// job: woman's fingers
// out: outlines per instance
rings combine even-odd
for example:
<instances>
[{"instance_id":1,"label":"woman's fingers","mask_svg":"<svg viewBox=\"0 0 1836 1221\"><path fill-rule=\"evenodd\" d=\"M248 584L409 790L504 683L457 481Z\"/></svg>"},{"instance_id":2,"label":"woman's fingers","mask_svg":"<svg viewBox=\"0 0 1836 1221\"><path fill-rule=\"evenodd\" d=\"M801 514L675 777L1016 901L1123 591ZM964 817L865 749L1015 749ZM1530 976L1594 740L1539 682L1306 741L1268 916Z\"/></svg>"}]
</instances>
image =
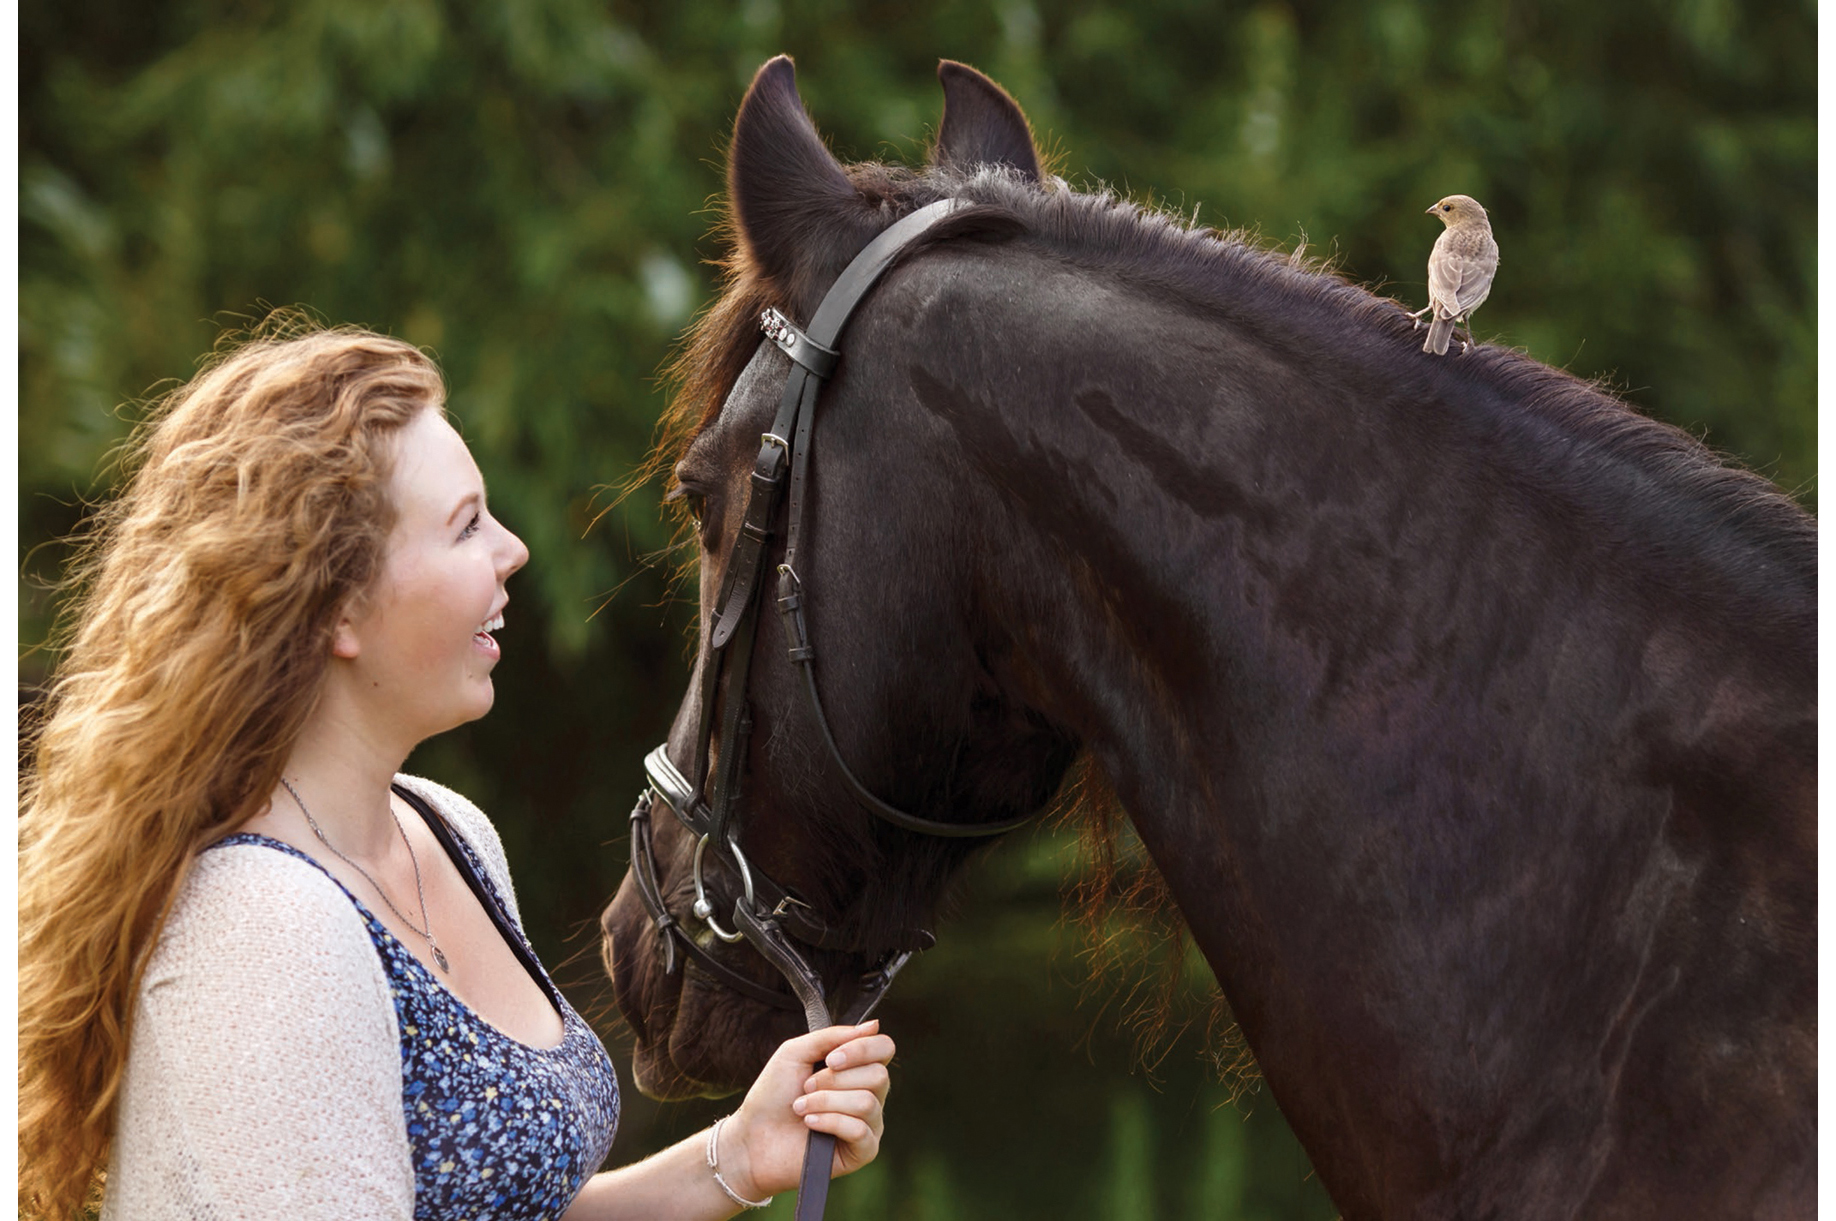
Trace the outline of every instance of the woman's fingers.
<instances>
[{"instance_id":1,"label":"woman's fingers","mask_svg":"<svg viewBox=\"0 0 1836 1221\"><path fill-rule=\"evenodd\" d=\"M806 1116L804 1121L809 1131L826 1133L836 1137L836 1143L831 1173L837 1175L846 1174L875 1160L880 1146L880 1127L859 1116L836 1110L828 1110Z\"/></svg>"},{"instance_id":2,"label":"woman's fingers","mask_svg":"<svg viewBox=\"0 0 1836 1221\"><path fill-rule=\"evenodd\" d=\"M890 1086L890 1075L885 1065L874 1063L844 1070L821 1069L806 1079L803 1084L804 1094L822 1090L864 1090L871 1091L883 1100Z\"/></svg>"},{"instance_id":3,"label":"woman's fingers","mask_svg":"<svg viewBox=\"0 0 1836 1221\"><path fill-rule=\"evenodd\" d=\"M858 1117L871 1124L878 1121L883 1110L880 1096L865 1090L821 1090L804 1094L792 1104L793 1111L806 1118L826 1114L843 1114Z\"/></svg>"},{"instance_id":4,"label":"woman's fingers","mask_svg":"<svg viewBox=\"0 0 1836 1221\"><path fill-rule=\"evenodd\" d=\"M879 1136L873 1127L860 1117L836 1112L825 1112L807 1117L806 1124L810 1130L826 1132L836 1137L840 1145L838 1157L842 1149L847 1150L847 1165L860 1165L871 1161L877 1152Z\"/></svg>"},{"instance_id":5,"label":"woman's fingers","mask_svg":"<svg viewBox=\"0 0 1836 1221\"><path fill-rule=\"evenodd\" d=\"M837 1138L834 1173L844 1175L876 1158L883 1126L883 1107L891 1084L888 1065L897 1050L891 1038L879 1033L878 1021L858 1025L830 1027L785 1041L778 1049L734 1119L733 1128L763 1142L752 1154L752 1165L764 1168L760 1181L776 1191L781 1180L794 1186L801 1162L802 1138L784 1120L810 1131L824 1132ZM779 1109L788 1100L790 1115Z\"/></svg>"},{"instance_id":6,"label":"woman's fingers","mask_svg":"<svg viewBox=\"0 0 1836 1221\"><path fill-rule=\"evenodd\" d=\"M896 1048L892 1039L877 1032L877 1023L869 1023L876 1032L840 1041L821 1057L821 1063L831 1069L839 1070L869 1064L887 1064L893 1058Z\"/></svg>"},{"instance_id":7,"label":"woman's fingers","mask_svg":"<svg viewBox=\"0 0 1836 1221\"><path fill-rule=\"evenodd\" d=\"M856 1026L832 1026L790 1039L780 1046L779 1053L801 1063L819 1065L825 1063L837 1068L846 1067L852 1063L862 1063L871 1057L856 1049L843 1052L839 1063L830 1058L853 1042L864 1042L884 1038L890 1059L891 1039L878 1035L879 1023L876 1019Z\"/></svg>"}]
</instances>

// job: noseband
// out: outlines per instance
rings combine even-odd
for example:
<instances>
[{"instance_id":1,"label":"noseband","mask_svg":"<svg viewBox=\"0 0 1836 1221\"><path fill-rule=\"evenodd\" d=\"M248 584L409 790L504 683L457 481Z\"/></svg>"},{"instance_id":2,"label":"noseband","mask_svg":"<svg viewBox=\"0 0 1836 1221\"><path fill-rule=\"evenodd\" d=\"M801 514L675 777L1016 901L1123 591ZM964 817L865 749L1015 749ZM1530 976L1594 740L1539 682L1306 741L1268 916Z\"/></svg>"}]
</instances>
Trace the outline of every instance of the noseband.
<instances>
[{"instance_id":1,"label":"noseband","mask_svg":"<svg viewBox=\"0 0 1836 1221\"><path fill-rule=\"evenodd\" d=\"M774 308L762 315L761 330L794 362L774 422L762 436L744 520L732 553L695 680L699 717L691 782L658 746L644 760L649 782L631 816L631 869L641 899L658 934L667 974L678 969L677 944L719 984L769 1005L801 1010L811 1031L833 1022L827 988L800 946L873 955L877 964L857 980L857 991L841 1020L864 1021L911 954L933 943L930 932L905 929L890 947L863 947L828 925L810 906L753 868L741 849L736 806L751 720L744 698L760 615L759 588L788 476L785 551L778 566L777 602L791 660L802 672L805 693L830 759L856 802L877 818L913 833L953 838L995 836L1024 824L1025 818L994 824L958 824L922 818L890 806L867 789L843 760L820 702L804 608L807 596L797 570L817 398L839 359L838 336L873 285L908 246L963 204L944 199L915 211L882 232L860 252L831 287L804 332ZM718 962L668 910L661 891L651 841L652 799L660 800L694 837L692 914L723 942L747 941L783 975L795 997L753 981ZM821 1216L834 1138L812 1132L800 1189L798 1221ZM728 928L719 923L704 878L705 858L711 855L740 881ZM717 707L720 714L719 756L710 760Z\"/></svg>"}]
</instances>

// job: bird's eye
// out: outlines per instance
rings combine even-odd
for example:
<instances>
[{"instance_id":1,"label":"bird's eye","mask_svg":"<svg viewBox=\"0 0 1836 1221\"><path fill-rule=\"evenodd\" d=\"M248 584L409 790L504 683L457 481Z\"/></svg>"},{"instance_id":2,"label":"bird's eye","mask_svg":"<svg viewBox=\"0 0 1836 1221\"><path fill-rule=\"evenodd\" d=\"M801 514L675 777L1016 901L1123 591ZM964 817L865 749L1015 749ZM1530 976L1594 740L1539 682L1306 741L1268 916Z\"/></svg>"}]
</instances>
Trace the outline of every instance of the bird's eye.
<instances>
[{"instance_id":1,"label":"bird's eye","mask_svg":"<svg viewBox=\"0 0 1836 1221\"><path fill-rule=\"evenodd\" d=\"M1452 211L1452 205L1444 203L1442 206L1443 211Z\"/></svg>"}]
</instances>

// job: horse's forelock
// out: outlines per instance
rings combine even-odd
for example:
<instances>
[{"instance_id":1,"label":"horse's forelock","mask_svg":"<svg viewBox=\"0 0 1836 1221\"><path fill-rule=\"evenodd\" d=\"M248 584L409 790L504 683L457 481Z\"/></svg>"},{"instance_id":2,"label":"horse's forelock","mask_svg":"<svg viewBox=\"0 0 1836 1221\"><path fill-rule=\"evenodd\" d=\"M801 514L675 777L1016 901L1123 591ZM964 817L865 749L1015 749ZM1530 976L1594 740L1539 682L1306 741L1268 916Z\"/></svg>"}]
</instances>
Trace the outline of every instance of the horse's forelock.
<instances>
[{"instance_id":1,"label":"horse's forelock","mask_svg":"<svg viewBox=\"0 0 1836 1221\"><path fill-rule=\"evenodd\" d=\"M726 252L715 264L721 270L719 294L686 331L663 369L668 396L652 448L638 476L639 483L662 479L666 492L674 488L674 467L701 433L714 421L759 342L758 318L766 308L791 308L796 290L766 274L741 240L731 201L725 201L711 235ZM886 224L945 193L963 175L946 169L921 174L902 167L865 162L847 167L849 179L865 202L882 212ZM1009 213L984 207L938 227L938 233L913 246L912 254L950 236L997 227ZM807 263L844 266L857 250L840 248L813 252ZM821 231L820 218L811 218L812 245Z\"/></svg>"}]
</instances>

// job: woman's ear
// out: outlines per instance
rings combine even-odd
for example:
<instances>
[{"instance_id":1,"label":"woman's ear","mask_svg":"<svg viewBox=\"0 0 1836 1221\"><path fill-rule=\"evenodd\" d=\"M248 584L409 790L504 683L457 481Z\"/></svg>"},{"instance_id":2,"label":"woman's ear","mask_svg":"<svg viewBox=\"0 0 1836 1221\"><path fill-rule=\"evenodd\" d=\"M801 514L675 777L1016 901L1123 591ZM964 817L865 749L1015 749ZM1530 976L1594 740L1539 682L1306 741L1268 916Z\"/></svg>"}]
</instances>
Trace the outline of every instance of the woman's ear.
<instances>
[{"instance_id":1,"label":"woman's ear","mask_svg":"<svg viewBox=\"0 0 1836 1221\"><path fill-rule=\"evenodd\" d=\"M336 658L351 660L359 656L361 649L358 629L354 613L355 607L348 601L340 614L334 630L332 645L332 655Z\"/></svg>"}]
</instances>

